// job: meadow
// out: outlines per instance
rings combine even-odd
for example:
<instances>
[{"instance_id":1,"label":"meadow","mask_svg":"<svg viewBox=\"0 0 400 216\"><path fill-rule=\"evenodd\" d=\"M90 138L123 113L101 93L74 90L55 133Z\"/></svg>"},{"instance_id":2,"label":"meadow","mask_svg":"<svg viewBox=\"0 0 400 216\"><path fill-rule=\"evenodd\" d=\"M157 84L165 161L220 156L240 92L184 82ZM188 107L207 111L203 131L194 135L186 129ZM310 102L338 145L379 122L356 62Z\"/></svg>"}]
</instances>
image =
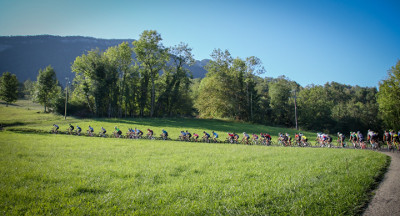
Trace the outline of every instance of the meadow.
<instances>
[{"instance_id":1,"label":"meadow","mask_svg":"<svg viewBox=\"0 0 400 216\"><path fill-rule=\"evenodd\" d=\"M44 133L49 132L54 124L60 125L60 131L64 133L71 123L75 128L78 124L82 129L83 134L87 130L89 125L93 127L97 135L103 126L111 134L116 125L125 134L129 128L137 128L141 130L146 134L148 128L153 130L156 137L161 134L162 129L168 131L169 137L174 140L178 138L182 130L200 134L201 137L204 130L210 134L214 131L219 134L219 141L225 141L228 132L237 132L241 138L244 131L249 134L269 133L274 140L278 138L278 133L288 133L293 137L298 131L288 128L273 127L264 125L233 121L229 120L209 119L185 118L129 118L125 119L111 118L98 118L84 119L69 117L65 121L63 116L51 114L42 113L42 108L36 104L22 100L15 105L10 107L0 106L0 124L7 126L7 130L11 131ZM316 133L305 131L300 131L312 140L316 137Z\"/></svg>"},{"instance_id":2,"label":"meadow","mask_svg":"<svg viewBox=\"0 0 400 216\"><path fill-rule=\"evenodd\" d=\"M289 130L250 124L218 120L184 119L82 119L71 118L64 122L62 116L39 113L34 109L28 109L21 105L7 108L0 106L0 123L7 123L8 127L0 132L0 213L6 215L36 214L77 215L112 215L119 214L142 215L271 215L349 215L360 214L372 195L371 191L378 183L390 161L386 155L367 150L312 148L294 148L196 143L168 141L114 139L95 137L84 137L38 133L25 133L22 131L41 130L49 130L54 122L65 128L69 122L81 125L90 124L96 127L147 127L158 130L165 128L171 134L177 135L181 129L196 130L213 130L221 132L232 131L245 131L252 132ZM13 117L9 113L17 115Z\"/></svg>"}]
</instances>

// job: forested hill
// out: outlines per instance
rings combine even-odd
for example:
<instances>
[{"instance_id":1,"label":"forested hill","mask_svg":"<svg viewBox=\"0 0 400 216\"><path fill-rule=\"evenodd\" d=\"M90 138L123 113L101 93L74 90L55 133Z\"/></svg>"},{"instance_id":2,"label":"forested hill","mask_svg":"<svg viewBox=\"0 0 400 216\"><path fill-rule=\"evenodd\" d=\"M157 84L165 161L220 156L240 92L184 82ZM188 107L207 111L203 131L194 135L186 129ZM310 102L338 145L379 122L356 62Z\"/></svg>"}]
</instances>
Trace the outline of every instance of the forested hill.
<instances>
[{"instance_id":1,"label":"forested hill","mask_svg":"<svg viewBox=\"0 0 400 216\"><path fill-rule=\"evenodd\" d=\"M59 82L64 83L66 77L72 79L74 75L71 71L71 65L77 56L80 56L86 52L98 48L104 51L109 47L117 45L125 41L132 45L133 39L99 39L90 37L74 36L63 37L59 36L43 35L38 36L0 36L0 74L7 71L17 75L18 80L22 82L28 79L35 80L38 74L39 69L43 69L50 64L55 69ZM208 60L196 61L196 64L188 68L192 71L193 78L204 77L206 72L203 67L207 64Z\"/></svg>"}]
</instances>

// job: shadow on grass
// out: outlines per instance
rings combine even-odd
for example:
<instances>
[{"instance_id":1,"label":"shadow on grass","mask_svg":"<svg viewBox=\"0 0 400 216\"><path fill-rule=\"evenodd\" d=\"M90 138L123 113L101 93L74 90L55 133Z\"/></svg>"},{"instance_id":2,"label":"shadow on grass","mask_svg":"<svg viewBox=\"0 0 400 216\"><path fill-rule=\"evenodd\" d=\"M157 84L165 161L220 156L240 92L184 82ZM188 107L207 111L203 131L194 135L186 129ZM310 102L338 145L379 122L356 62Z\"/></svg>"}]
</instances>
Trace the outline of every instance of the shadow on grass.
<instances>
[{"instance_id":1,"label":"shadow on grass","mask_svg":"<svg viewBox=\"0 0 400 216\"><path fill-rule=\"evenodd\" d=\"M268 126L257 124L253 124L241 122L237 122L225 120L209 119L183 118L143 118L121 119L115 119L97 118L96 121L100 121L115 124L126 124L134 126L135 125L147 126L150 128L154 127L169 128L179 128L182 130L188 130L193 129L197 130L214 131L212 130L219 131L241 133L245 132L250 134L255 133L269 133L272 135L276 135L281 132L288 132L293 134L298 131L292 129L275 127Z\"/></svg>"},{"instance_id":2,"label":"shadow on grass","mask_svg":"<svg viewBox=\"0 0 400 216\"><path fill-rule=\"evenodd\" d=\"M20 105L14 103L10 104L9 102L8 106L15 107L20 107ZM7 103L2 101L0 101L0 104L6 106L7 106Z\"/></svg>"}]
</instances>

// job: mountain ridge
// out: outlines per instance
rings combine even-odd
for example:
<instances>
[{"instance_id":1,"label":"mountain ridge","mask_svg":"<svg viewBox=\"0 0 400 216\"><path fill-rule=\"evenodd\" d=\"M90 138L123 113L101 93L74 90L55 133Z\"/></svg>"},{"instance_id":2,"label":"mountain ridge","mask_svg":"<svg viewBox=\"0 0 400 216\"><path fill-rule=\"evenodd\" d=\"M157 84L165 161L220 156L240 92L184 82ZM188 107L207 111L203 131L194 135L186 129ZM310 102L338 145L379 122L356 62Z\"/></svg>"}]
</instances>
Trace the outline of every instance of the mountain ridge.
<instances>
[{"instance_id":1,"label":"mountain ridge","mask_svg":"<svg viewBox=\"0 0 400 216\"><path fill-rule=\"evenodd\" d=\"M75 74L71 72L71 65L77 56L81 56L89 51L97 48L104 51L109 47L116 46L123 42L127 42L131 45L134 39L105 39L82 36L66 36L44 35L34 35L30 36L0 36L0 73L8 71L16 75L20 83L28 79L32 80L36 80L39 69L43 69L49 65L53 67L57 74L57 78L61 84L65 83L65 77L68 77L71 81ZM197 62L191 66L186 66L192 73L194 78L201 78L205 76L206 71L204 67L209 60L205 59Z\"/></svg>"}]
</instances>

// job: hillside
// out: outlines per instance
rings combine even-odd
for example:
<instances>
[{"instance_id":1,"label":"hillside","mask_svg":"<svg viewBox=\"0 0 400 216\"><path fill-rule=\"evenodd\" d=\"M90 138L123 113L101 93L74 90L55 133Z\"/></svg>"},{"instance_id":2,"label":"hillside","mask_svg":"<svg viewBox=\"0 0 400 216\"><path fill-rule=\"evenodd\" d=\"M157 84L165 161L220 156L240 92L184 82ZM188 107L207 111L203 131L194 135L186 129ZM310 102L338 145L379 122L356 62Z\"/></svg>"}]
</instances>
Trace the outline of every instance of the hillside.
<instances>
[{"instance_id":1,"label":"hillside","mask_svg":"<svg viewBox=\"0 0 400 216\"><path fill-rule=\"evenodd\" d=\"M44 68L49 65L53 67L57 73L57 77L61 83L64 83L66 77L72 79L74 75L71 71L70 67L76 57L81 55L88 51L97 48L101 50L105 50L109 47L114 46L126 41L130 44L135 40L131 39L99 39L90 37L74 36L60 37L62 36L41 35L37 36L4 36L0 37L0 73L7 71L17 75L20 82L22 82L28 79L35 80L39 69ZM202 61L197 61L195 65L188 67L192 72L194 78L203 77L206 72L203 67L209 60L204 60Z\"/></svg>"}]
</instances>

